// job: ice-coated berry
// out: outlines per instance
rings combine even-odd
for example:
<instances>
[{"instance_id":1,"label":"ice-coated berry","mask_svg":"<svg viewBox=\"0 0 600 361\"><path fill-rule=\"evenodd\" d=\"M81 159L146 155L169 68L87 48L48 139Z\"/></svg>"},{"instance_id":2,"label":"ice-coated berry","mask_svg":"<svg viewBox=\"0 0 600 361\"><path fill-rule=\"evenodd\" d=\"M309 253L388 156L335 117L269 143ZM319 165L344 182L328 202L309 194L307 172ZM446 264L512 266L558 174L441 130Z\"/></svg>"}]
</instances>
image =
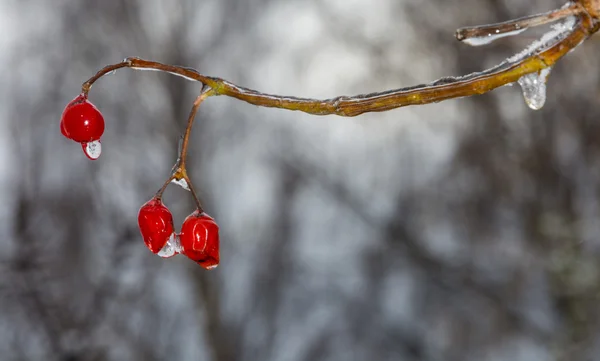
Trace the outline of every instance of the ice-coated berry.
<instances>
[{"instance_id":1,"label":"ice-coated berry","mask_svg":"<svg viewBox=\"0 0 600 361\"><path fill-rule=\"evenodd\" d=\"M61 133L66 137L80 143L85 143L99 140L103 133L105 128L104 118L100 112L87 98L84 94L81 94L67 104L63 112L60 123Z\"/></svg>"},{"instance_id":2,"label":"ice-coated berry","mask_svg":"<svg viewBox=\"0 0 600 361\"><path fill-rule=\"evenodd\" d=\"M174 232L173 219L172 215L168 208L164 205L160 199L153 198L141 207L138 214L138 225L144 241L147 247L155 254L159 253L167 243Z\"/></svg>"},{"instance_id":3,"label":"ice-coated berry","mask_svg":"<svg viewBox=\"0 0 600 361\"><path fill-rule=\"evenodd\" d=\"M182 253L206 269L214 269L219 263L219 228L215 220L206 214L195 211L184 220L179 236Z\"/></svg>"}]
</instances>

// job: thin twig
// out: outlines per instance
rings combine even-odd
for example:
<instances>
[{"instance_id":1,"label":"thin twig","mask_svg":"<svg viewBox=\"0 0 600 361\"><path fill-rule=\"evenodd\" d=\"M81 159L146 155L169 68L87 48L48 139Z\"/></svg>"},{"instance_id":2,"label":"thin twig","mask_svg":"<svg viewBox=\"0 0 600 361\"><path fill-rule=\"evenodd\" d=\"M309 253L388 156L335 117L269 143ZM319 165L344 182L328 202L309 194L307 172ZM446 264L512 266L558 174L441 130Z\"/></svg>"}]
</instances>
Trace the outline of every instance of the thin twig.
<instances>
[{"instance_id":1,"label":"thin twig","mask_svg":"<svg viewBox=\"0 0 600 361\"><path fill-rule=\"evenodd\" d=\"M512 35L525 30L530 27L538 26L550 23L567 17L580 15L585 10L578 4L571 4L567 7L543 13L498 23L471 27L466 27L458 29L455 34L456 38L461 41L476 38L484 38L489 37L490 41L505 35Z\"/></svg>"}]
</instances>

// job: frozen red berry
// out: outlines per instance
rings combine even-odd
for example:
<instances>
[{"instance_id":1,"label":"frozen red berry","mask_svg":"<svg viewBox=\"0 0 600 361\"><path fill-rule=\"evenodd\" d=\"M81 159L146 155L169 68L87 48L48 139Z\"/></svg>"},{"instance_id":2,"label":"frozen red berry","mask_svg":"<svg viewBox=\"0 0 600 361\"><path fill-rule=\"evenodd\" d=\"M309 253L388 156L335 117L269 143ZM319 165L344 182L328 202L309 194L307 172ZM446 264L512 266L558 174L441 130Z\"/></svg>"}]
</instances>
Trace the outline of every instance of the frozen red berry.
<instances>
[{"instance_id":1,"label":"frozen red berry","mask_svg":"<svg viewBox=\"0 0 600 361\"><path fill-rule=\"evenodd\" d=\"M217 267L219 260L219 228L215 220L206 214L196 211L185 219L179 236L182 253L206 269L211 269Z\"/></svg>"},{"instance_id":2,"label":"frozen red berry","mask_svg":"<svg viewBox=\"0 0 600 361\"><path fill-rule=\"evenodd\" d=\"M158 254L165 246L174 233L173 218L171 213L168 208L164 205L160 199L153 198L141 207L138 214L138 225L144 241L146 245L153 253Z\"/></svg>"},{"instance_id":3,"label":"frozen red berry","mask_svg":"<svg viewBox=\"0 0 600 361\"><path fill-rule=\"evenodd\" d=\"M99 140L105 130L105 125L103 117L99 110L88 100L86 95L81 94L67 104L62 114L60 128L63 135L68 138L80 143L86 143Z\"/></svg>"}]
</instances>

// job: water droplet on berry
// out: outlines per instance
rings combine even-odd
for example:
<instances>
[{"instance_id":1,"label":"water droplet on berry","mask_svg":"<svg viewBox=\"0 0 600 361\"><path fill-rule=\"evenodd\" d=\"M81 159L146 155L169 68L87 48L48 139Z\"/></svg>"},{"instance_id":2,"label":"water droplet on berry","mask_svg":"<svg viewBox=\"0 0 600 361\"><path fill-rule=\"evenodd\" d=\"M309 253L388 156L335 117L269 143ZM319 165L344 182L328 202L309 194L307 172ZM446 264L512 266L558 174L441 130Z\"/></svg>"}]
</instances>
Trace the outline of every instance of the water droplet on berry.
<instances>
[{"instance_id":1,"label":"water droplet on berry","mask_svg":"<svg viewBox=\"0 0 600 361\"><path fill-rule=\"evenodd\" d=\"M81 143L83 151L88 158L92 160L95 160L99 158L101 154L101 144L99 140L94 141L85 143Z\"/></svg>"},{"instance_id":2,"label":"water droplet on berry","mask_svg":"<svg viewBox=\"0 0 600 361\"><path fill-rule=\"evenodd\" d=\"M169 258L181 252L181 248L179 238L179 236L174 233L170 235L170 237L166 244L163 247L157 254L159 256L163 258Z\"/></svg>"},{"instance_id":3,"label":"water droplet on berry","mask_svg":"<svg viewBox=\"0 0 600 361\"><path fill-rule=\"evenodd\" d=\"M188 191L190 191L189 185L188 185L187 181L183 178L182 178L178 180L176 179L174 179L170 182L176 184L180 186L184 189Z\"/></svg>"}]
</instances>

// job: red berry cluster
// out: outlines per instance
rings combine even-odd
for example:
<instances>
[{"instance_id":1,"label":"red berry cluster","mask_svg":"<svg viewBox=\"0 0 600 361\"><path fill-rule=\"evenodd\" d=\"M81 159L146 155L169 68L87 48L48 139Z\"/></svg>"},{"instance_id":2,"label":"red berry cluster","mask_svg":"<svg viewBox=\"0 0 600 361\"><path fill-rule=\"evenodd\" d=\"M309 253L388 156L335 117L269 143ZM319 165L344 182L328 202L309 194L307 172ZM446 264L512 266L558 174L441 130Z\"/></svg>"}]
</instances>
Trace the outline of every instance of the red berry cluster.
<instances>
[{"instance_id":1,"label":"red berry cluster","mask_svg":"<svg viewBox=\"0 0 600 361\"><path fill-rule=\"evenodd\" d=\"M215 220L199 209L194 212L185 219L179 234L175 233L172 214L159 197L162 191L141 207L138 216L138 224L143 239L146 245L153 253L166 258L171 257L179 253L183 254L203 267L209 269L215 268L219 262L219 228ZM61 132L65 137L81 144L83 150L87 157L94 160L99 158L101 151L100 138L104 131L105 126L103 117L99 110L87 99L87 94L82 93L66 105L62 115L60 126Z\"/></svg>"},{"instance_id":2,"label":"red berry cluster","mask_svg":"<svg viewBox=\"0 0 600 361\"><path fill-rule=\"evenodd\" d=\"M140 208L138 216L138 224L146 246L154 253L162 257L171 257L178 253L183 254L203 267L207 269L215 268L219 262L219 228L214 219L203 212L197 210L186 218L179 234L174 233L173 218L171 213L159 198L153 198Z\"/></svg>"}]
</instances>

